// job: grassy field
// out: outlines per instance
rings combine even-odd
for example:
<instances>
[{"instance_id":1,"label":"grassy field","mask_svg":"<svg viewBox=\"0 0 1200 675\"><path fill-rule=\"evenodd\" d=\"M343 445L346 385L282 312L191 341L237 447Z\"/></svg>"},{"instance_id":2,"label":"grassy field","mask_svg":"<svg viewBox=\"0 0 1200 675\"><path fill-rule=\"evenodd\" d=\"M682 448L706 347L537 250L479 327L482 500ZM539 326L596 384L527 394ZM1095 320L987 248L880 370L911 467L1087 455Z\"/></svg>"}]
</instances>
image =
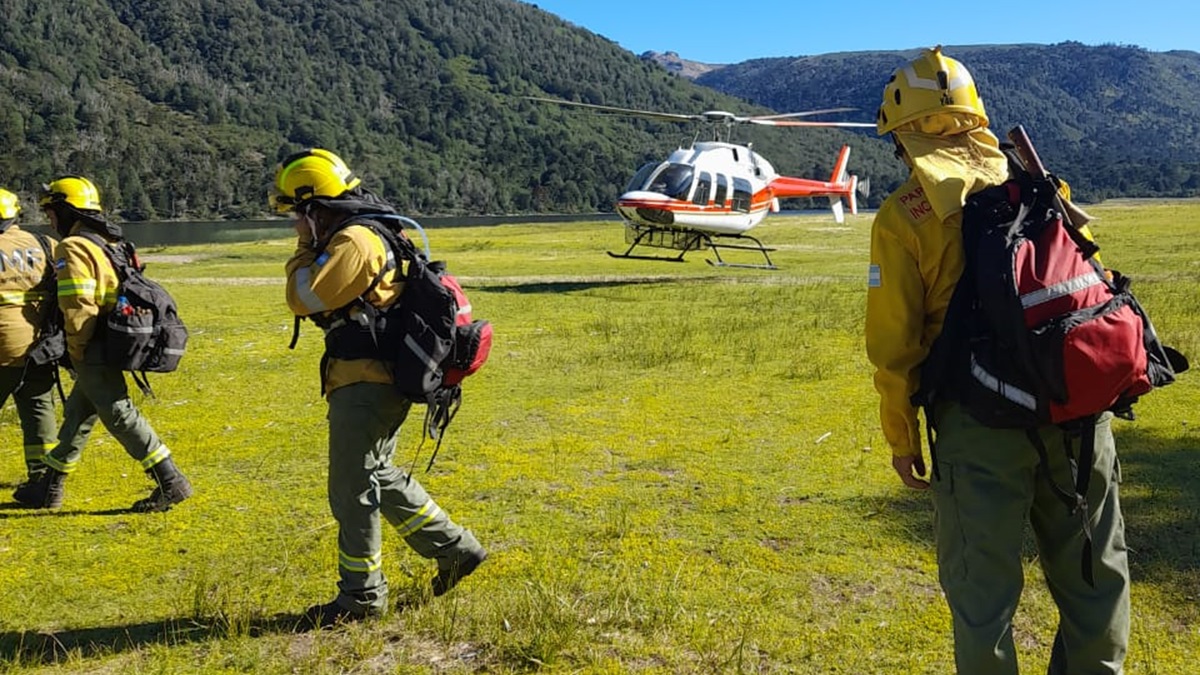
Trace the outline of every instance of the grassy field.
<instances>
[{"instance_id":1,"label":"grassy field","mask_svg":"<svg viewBox=\"0 0 1200 675\"><path fill-rule=\"evenodd\" d=\"M435 601L426 596L433 565L411 553L394 532L385 532L385 562L397 609L387 620L312 634L294 630L302 608L335 594L336 527L325 502L325 406L318 392L319 331L308 323L294 352L281 275L292 241L149 249L150 272L174 292L194 336L180 372L151 378L158 398L135 397L196 487L196 496L168 514L138 515L125 510L150 484L107 433L98 428L58 512L17 510L7 493L23 477L17 418L10 401L0 419L9 448L0 465L0 671L106 673L474 673L951 673L950 620L937 584L928 496L905 490L890 468L862 342L869 216L836 225L826 216L771 219L754 232L775 248L779 271L712 268L695 252L683 264L610 259L602 250L623 250L619 225L608 223L448 229L430 232L436 255L450 259L481 317L493 321L498 339L488 366L466 384L465 403L430 473L416 418L402 432L400 457L455 519L474 530L493 556L456 591ZM1195 672L1200 658L1200 388L1191 374L1139 404L1139 421L1117 423L1133 577L1133 635L1127 670L1135 675ZM1105 263L1129 273L1165 341L1196 357L1200 348L1200 202L1094 206ZM1016 621L1024 672L1044 672L1057 617L1030 545L1026 557L1029 582Z\"/></svg>"}]
</instances>

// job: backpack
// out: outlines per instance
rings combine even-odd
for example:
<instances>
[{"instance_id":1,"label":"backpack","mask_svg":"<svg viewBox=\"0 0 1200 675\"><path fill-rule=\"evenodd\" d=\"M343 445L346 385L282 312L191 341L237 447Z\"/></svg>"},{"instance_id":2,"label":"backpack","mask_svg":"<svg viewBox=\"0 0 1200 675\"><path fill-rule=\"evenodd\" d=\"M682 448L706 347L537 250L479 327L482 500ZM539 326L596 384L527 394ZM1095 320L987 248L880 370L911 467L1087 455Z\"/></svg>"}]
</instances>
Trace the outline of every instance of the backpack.
<instances>
[{"instance_id":1,"label":"backpack","mask_svg":"<svg viewBox=\"0 0 1200 675\"><path fill-rule=\"evenodd\" d=\"M63 316L57 302L57 276L52 249L49 237L39 232L30 232L39 242L45 257L45 274L36 289L42 292L43 298L38 309L39 321L35 329L34 339L25 355L26 363L41 366L53 365L52 372L52 380L61 398L65 403L66 397L62 387L57 365L66 357L66 345Z\"/></svg>"},{"instance_id":2,"label":"backpack","mask_svg":"<svg viewBox=\"0 0 1200 675\"><path fill-rule=\"evenodd\" d=\"M458 281L447 270L443 261L431 261L426 253L418 249L402 229L407 226L421 230L415 221L395 214L361 214L350 217L332 230L326 241L339 230L352 224L365 226L382 239L388 250L390 260L356 301L334 312L332 318L310 317L325 329L325 352L322 362L322 379L327 358L351 359L369 358L392 362L394 385L408 401L427 405L423 434L439 443L428 463L431 468L445 432L461 405L463 379L479 370L489 357L493 332L489 321L473 319L471 305ZM380 309L365 300L386 273L406 263L403 292L393 304ZM297 342L300 317L296 318L291 348Z\"/></svg>"},{"instance_id":3,"label":"backpack","mask_svg":"<svg viewBox=\"0 0 1200 675\"><path fill-rule=\"evenodd\" d=\"M1010 164L1010 180L969 196L961 214L965 267L948 306L943 330L921 367L921 385L911 402L925 408L930 449L935 448L932 407L942 397L958 401L969 415L987 427L1024 429L1045 465L1046 449L1037 428L1049 424L1059 425L1066 435L1068 456L1075 438L1079 443L1079 462L1070 457L1074 473L1074 495L1051 481L1052 487L1069 509L1083 511L1085 535L1084 576L1091 584L1090 545L1086 495L1094 453L1094 431L1097 418L1106 411L1133 420L1132 404L1152 389L1170 384L1188 365L1184 356L1161 344L1148 316L1131 291L1131 281L1117 271L1104 269L1096 256L1099 248L1070 221L1059 195L1059 182L1042 168L1020 126L1011 135L1021 146L1003 145Z\"/></svg>"},{"instance_id":4,"label":"backpack","mask_svg":"<svg viewBox=\"0 0 1200 675\"><path fill-rule=\"evenodd\" d=\"M119 279L116 294L118 298L115 308L104 317L99 338L104 344L104 363L111 367L133 372L135 381L146 394L153 395L145 376L146 372L167 373L176 370L185 351L189 333L179 316L176 301L161 285L146 277L133 244L125 240L111 245L96 234L85 232L80 235L98 245L110 261Z\"/></svg>"},{"instance_id":5,"label":"backpack","mask_svg":"<svg viewBox=\"0 0 1200 675\"><path fill-rule=\"evenodd\" d=\"M26 360L38 366L58 363L66 353L66 346L63 315L57 303L57 274L54 263L54 256L47 236L38 232L32 232L33 236L37 239L44 253L46 262L44 276L37 288L42 291L44 298L39 309L39 323L36 329L34 340L26 354Z\"/></svg>"}]
</instances>

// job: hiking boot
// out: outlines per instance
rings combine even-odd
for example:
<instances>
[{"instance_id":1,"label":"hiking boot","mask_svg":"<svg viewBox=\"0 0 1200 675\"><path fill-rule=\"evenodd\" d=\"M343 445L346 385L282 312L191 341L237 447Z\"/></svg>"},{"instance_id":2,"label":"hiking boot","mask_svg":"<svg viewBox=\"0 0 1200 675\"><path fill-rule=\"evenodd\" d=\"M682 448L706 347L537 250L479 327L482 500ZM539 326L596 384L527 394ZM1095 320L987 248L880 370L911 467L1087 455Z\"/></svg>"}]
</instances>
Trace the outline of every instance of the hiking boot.
<instances>
[{"instance_id":1,"label":"hiking boot","mask_svg":"<svg viewBox=\"0 0 1200 675\"><path fill-rule=\"evenodd\" d=\"M64 484L67 474L48 467L37 479L32 478L21 484L14 490L13 498L17 503L30 508L61 508L64 498Z\"/></svg>"},{"instance_id":2,"label":"hiking boot","mask_svg":"<svg viewBox=\"0 0 1200 675\"><path fill-rule=\"evenodd\" d=\"M485 549L480 548L458 559L447 568L439 570L438 574L433 578L431 583L434 597L441 596L451 590L464 578L469 575L481 564L485 561L488 555Z\"/></svg>"},{"instance_id":3,"label":"hiking boot","mask_svg":"<svg viewBox=\"0 0 1200 675\"><path fill-rule=\"evenodd\" d=\"M131 511L143 513L150 512L165 512L170 510L172 506L185 500L193 494L193 490L189 481L175 466L171 458L167 457L146 472L157 484L150 496L134 503L131 507Z\"/></svg>"},{"instance_id":4,"label":"hiking boot","mask_svg":"<svg viewBox=\"0 0 1200 675\"><path fill-rule=\"evenodd\" d=\"M358 610L346 609L335 600L324 604L314 605L306 609L302 619L301 626L309 630L327 628L361 621L371 618L376 618L382 615L382 610Z\"/></svg>"}]
</instances>

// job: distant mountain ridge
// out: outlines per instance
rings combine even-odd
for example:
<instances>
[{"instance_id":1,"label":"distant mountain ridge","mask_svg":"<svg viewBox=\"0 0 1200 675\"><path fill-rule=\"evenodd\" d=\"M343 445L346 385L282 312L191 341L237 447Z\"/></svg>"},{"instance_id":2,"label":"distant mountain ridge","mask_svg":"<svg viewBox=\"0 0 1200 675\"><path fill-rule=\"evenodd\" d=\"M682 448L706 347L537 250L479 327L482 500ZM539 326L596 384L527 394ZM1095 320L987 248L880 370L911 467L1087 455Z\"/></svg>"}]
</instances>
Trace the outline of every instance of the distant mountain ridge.
<instances>
[{"instance_id":1,"label":"distant mountain ridge","mask_svg":"<svg viewBox=\"0 0 1200 675\"><path fill-rule=\"evenodd\" d=\"M683 59L677 52L671 51L663 52L647 51L638 56L641 60L658 64L673 74L692 80L718 69L725 67L725 64L711 64Z\"/></svg>"},{"instance_id":2,"label":"distant mountain ridge","mask_svg":"<svg viewBox=\"0 0 1200 675\"><path fill-rule=\"evenodd\" d=\"M1000 137L1015 124L1024 125L1049 167L1068 178L1081 196L1092 199L1120 196L1192 196L1200 194L1200 53L1188 51L1153 52L1133 46L1087 46L1073 41L1052 45L946 46L943 52L962 61L974 75L994 129ZM782 112L847 105L872 113L878 107L881 88L894 69L915 57L920 50L836 53L804 57L755 59L698 75L696 82Z\"/></svg>"}]
</instances>

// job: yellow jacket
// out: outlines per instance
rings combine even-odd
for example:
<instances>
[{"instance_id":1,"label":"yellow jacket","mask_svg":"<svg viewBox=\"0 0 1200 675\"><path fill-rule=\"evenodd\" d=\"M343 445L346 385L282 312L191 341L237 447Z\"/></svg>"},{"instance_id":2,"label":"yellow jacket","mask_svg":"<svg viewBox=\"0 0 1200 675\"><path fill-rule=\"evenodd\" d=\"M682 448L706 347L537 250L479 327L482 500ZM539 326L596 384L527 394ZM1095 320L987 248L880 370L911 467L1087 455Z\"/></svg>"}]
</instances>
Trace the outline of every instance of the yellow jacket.
<instances>
[{"instance_id":1,"label":"yellow jacket","mask_svg":"<svg viewBox=\"0 0 1200 675\"><path fill-rule=\"evenodd\" d=\"M887 198L878 211L872 226L865 337L868 358L876 368L874 383L880 395L880 418L884 435L894 456L917 456L921 454L921 432L916 410L909 401L920 385L920 367L942 329L951 296L965 266L962 239L962 210L954 210L941 220L915 175ZM1079 229L1091 240L1091 232L1084 224ZM979 182L974 189L987 186ZM1069 194L1065 187L1060 193Z\"/></svg>"},{"instance_id":2,"label":"yellow jacket","mask_svg":"<svg viewBox=\"0 0 1200 675\"><path fill-rule=\"evenodd\" d=\"M938 219L917 178L911 178L888 197L877 212L872 228L865 337L868 357L876 369L874 381L880 396L880 418L885 437L895 456L919 455L921 451L921 430L910 398L919 386L919 367L928 354L934 340L940 334L950 298L963 269L961 211L956 211L943 221Z\"/></svg>"},{"instance_id":3,"label":"yellow jacket","mask_svg":"<svg viewBox=\"0 0 1200 675\"><path fill-rule=\"evenodd\" d=\"M373 281L388 263L388 248L380 237L364 225L350 225L337 232L319 255L313 248L311 237L301 236L296 251L286 264L287 279L286 300L291 311L298 316L327 315L350 304L367 290ZM325 395L342 386L362 382L392 383L391 364L379 360L365 359L346 360L330 358L325 371ZM366 298L373 306L383 307L393 303L403 289L403 269L399 267L388 272Z\"/></svg>"},{"instance_id":4,"label":"yellow jacket","mask_svg":"<svg viewBox=\"0 0 1200 675\"><path fill-rule=\"evenodd\" d=\"M116 292L120 279L105 253L96 243L77 234L82 226L77 224L59 244L56 255L58 304L63 313L68 355L74 363L83 363L85 346L94 337L100 319L108 314L117 303ZM101 234L108 242L113 240Z\"/></svg>"},{"instance_id":5,"label":"yellow jacket","mask_svg":"<svg viewBox=\"0 0 1200 675\"><path fill-rule=\"evenodd\" d=\"M50 269L51 262L37 238L31 233L14 224L0 234L0 366L23 365L26 354L32 344L41 319L40 310L42 301L46 300L49 294L42 290L35 290ZM50 240L51 251L56 242Z\"/></svg>"}]
</instances>

